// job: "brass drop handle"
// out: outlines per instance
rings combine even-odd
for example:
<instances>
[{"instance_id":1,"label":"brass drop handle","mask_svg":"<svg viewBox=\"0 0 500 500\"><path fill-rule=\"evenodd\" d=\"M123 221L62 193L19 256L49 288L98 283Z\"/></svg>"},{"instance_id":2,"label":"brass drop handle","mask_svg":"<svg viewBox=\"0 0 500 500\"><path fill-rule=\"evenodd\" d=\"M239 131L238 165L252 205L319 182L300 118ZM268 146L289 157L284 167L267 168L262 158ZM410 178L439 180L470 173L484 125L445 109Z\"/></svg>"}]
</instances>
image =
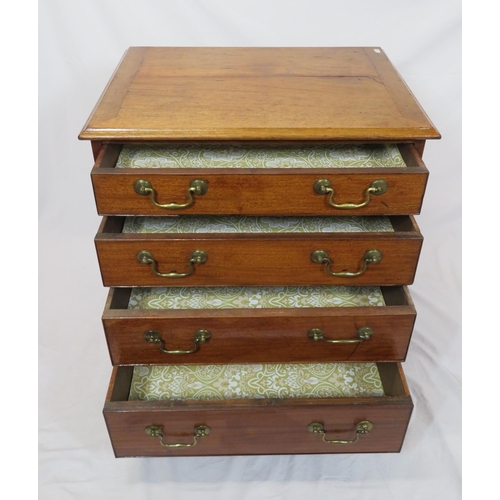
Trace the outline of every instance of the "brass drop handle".
<instances>
[{"instance_id":1,"label":"brass drop handle","mask_svg":"<svg viewBox=\"0 0 500 500\"><path fill-rule=\"evenodd\" d=\"M374 333L372 328L368 327L362 327L357 331L358 339L326 339L322 330L318 328L314 328L310 329L307 333L307 337L315 341L324 341L329 343L338 344L347 344L360 343L370 339Z\"/></svg>"},{"instance_id":2,"label":"brass drop handle","mask_svg":"<svg viewBox=\"0 0 500 500\"><path fill-rule=\"evenodd\" d=\"M168 273L160 273L158 270L158 265L151 252L145 250L141 250L136 255L136 259L142 264L150 265L152 270L157 276L167 278L181 278L189 276L194 273L195 264L202 264L206 262L208 258L208 254L202 250L194 250L190 255L188 263L188 271L184 273L178 273L175 271Z\"/></svg>"},{"instance_id":3,"label":"brass drop handle","mask_svg":"<svg viewBox=\"0 0 500 500\"><path fill-rule=\"evenodd\" d=\"M385 180L381 179L373 181L364 193L364 201L358 204L352 203L337 204L333 202L333 197L335 193L331 182L327 179L320 179L315 182L313 188L316 193L322 195L328 195L328 202L330 206L339 209L357 209L365 206L371 201L371 195L379 196L385 193L389 186Z\"/></svg>"},{"instance_id":4,"label":"brass drop handle","mask_svg":"<svg viewBox=\"0 0 500 500\"><path fill-rule=\"evenodd\" d=\"M349 440L330 440L326 439L326 432L322 423L314 422L307 426L308 431L314 434L321 435L323 440L326 444L339 445L353 444L358 441L360 435L367 435L374 426L372 422L368 421L360 421L356 426L356 435L355 439Z\"/></svg>"},{"instance_id":5,"label":"brass drop handle","mask_svg":"<svg viewBox=\"0 0 500 500\"><path fill-rule=\"evenodd\" d=\"M199 425L194 428L193 442L185 444L183 443L168 444L163 441L163 431L162 426L154 425L145 427L145 433L151 437L160 439L160 444L165 447L172 448L182 448L193 447L198 443L198 439L205 437L209 434L211 430L209 426L205 425Z\"/></svg>"},{"instance_id":6,"label":"brass drop handle","mask_svg":"<svg viewBox=\"0 0 500 500\"><path fill-rule=\"evenodd\" d=\"M358 276L364 273L367 269L367 264L376 264L380 262L383 256L382 252L377 249L373 249L365 252L363 259L363 264L362 269L356 272L350 272L346 271L340 272L333 272L331 269L333 262L326 251L322 250L318 250L314 251L309 255L312 262L320 264L327 263L326 269L327 273L333 276L340 277L345 277L349 278Z\"/></svg>"},{"instance_id":7,"label":"brass drop handle","mask_svg":"<svg viewBox=\"0 0 500 500\"><path fill-rule=\"evenodd\" d=\"M156 193L150 181L143 179L139 179L134 182L133 188L136 193L142 196L149 196L152 203L156 206L163 209L169 209L173 210L186 208L191 206L195 200L193 195L204 195L208 190L208 185L204 180L196 179L190 182L188 190L188 201L180 204L175 202L164 204L159 204L156 200Z\"/></svg>"},{"instance_id":8,"label":"brass drop handle","mask_svg":"<svg viewBox=\"0 0 500 500\"><path fill-rule=\"evenodd\" d=\"M150 330L144 332L143 338L149 343L159 343L159 348L161 352L168 354L188 354L196 352L199 348L199 344L208 341L212 336L211 332L207 330L197 330L194 335L194 347L189 350L166 350L165 343L158 331Z\"/></svg>"}]
</instances>

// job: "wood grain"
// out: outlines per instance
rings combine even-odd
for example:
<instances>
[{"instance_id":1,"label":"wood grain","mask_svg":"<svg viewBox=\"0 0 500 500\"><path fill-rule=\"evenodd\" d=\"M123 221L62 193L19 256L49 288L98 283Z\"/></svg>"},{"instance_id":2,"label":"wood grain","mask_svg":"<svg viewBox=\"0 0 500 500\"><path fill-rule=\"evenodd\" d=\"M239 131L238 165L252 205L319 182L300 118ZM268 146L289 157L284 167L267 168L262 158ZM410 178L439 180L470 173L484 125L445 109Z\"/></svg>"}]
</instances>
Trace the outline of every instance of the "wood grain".
<instances>
[{"instance_id":1,"label":"wood grain","mask_svg":"<svg viewBox=\"0 0 500 500\"><path fill-rule=\"evenodd\" d=\"M146 140L221 139L250 140L255 139L418 140L435 139L441 137L381 49L373 47L361 48L212 48L132 47L126 53L80 135L80 139L101 140Z\"/></svg>"},{"instance_id":2,"label":"wood grain","mask_svg":"<svg viewBox=\"0 0 500 500\"><path fill-rule=\"evenodd\" d=\"M411 216L399 216L390 220L400 220L411 226L411 230L396 231L392 233L353 233L225 234L126 234L100 231L96 236L95 242L104 286L212 286L225 285L236 286L269 285L273 286L288 285L407 285L413 282L423 239ZM309 255L316 250L326 250L333 261L333 272L347 271L356 272L361 268L364 254L368 249L379 249L384 256L378 264L369 265L365 273L353 278L331 276L324 270L327 266L313 263ZM196 266L193 274L184 278L170 279L156 276L149 266L138 262L136 256L142 249L151 252L158 264L159 272L166 273L174 271L182 273L187 271L189 256L195 250L204 250L208 255L208 262ZM124 218L118 217L103 218L103 227L114 225L118 229Z\"/></svg>"},{"instance_id":3,"label":"wood grain","mask_svg":"<svg viewBox=\"0 0 500 500\"><path fill-rule=\"evenodd\" d=\"M413 144L402 144L398 146L407 166L406 168L357 168L317 169L304 168L284 169L233 169L229 168L205 169L169 169L118 169L114 168L121 146L114 144L106 144L101 151L91 174L98 213L104 215L175 215L179 213L198 214L279 215L373 215L418 214L421 208L428 176L428 172ZM203 179L208 185L208 192L202 196L195 196L195 204L183 210L167 210L156 207L148 197L136 194L133 187L135 181L140 179L149 180L157 193L157 202L162 203L187 200L187 190L191 181L195 179ZM364 200L364 192L374 180L385 179L390 187L383 195L373 196L366 207L351 210L337 209L330 206L325 195L317 195L312 187L318 179L330 179L335 190L335 203L358 202Z\"/></svg>"},{"instance_id":4,"label":"wood grain","mask_svg":"<svg viewBox=\"0 0 500 500\"><path fill-rule=\"evenodd\" d=\"M175 363L213 363L377 361L385 397L199 401L127 401L134 366L114 367L103 412L116 456L205 456L209 455L398 452L401 448L413 406L401 364L386 362L405 359L415 319L415 308L405 285L413 282L423 239L412 215L420 212L429 173L421 160L426 140L441 137L383 51L375 47L311 48L232 48L132 47L126 52L78 138L91 141L95 164L91 174L98 214L105 215L95 240L104 285L116 287L147 286L286 285L383 285L386 307L325 309L128 311L129 288L111 290L102 316L112 364L171 364L154 344L147 344L142 337L145 329L158 330L171 348L188 348L196 329L209 329L214 336L190 357L175 357ZM407 165L406 169L237 170L229 169L140 169L114 169L122 144L131 142L163 144L175 141L213 141L225 144L288 141L285 143L397 143ZM191 180L202 177L210 187L185 214L287 215L390 215L395 233L239 235L122 235L124 215L166 215L132 190L135 179L147 177L152 182L162 203L182 199ZM381 177L389 182L389 191L353 214L328 207L326 198L311 191L317 178L329 178L335 186L337 203L357 201L371 181ZM334 271L357 270L365 251L375 247L383 252L383 260L355 279L329 277L323 266L310 262L310 252L319 249L328 251L334 262ZM195 249L205 249L210 258L189 277L176 281L154 276L149 267L136 262L137 251L152 251L162 272L185 271L189 254ZM352 439L357 421L372 420L374 429L355 444L343 446L328 445L305 429L313 421L324 423L329 439ZM353 338L360 326L371 326L375 333L371 340L356 346L316 343L305 336L308 328L322 328L328 338ZM195 425L208 424L212 432L191 449L167 449L144 432L146 425L162 425L167 443L190 443Z\"/></svg>"},{"instance_id":5,"label":"wood grain","mask_svg":"<svg viewBox=\"0 0 500 500\"><path fill-rule=\"evenodd\" d=\"M239 309L164 310L131 310L127 309L131 289L111 289L102 319L112 363L116 365L155 364L201 364L323 362L345 361L354 362L401 361L405 359L413 328L416 312L406 287L396 287L399 291L399 299L384 307ZM143 337L145 331L154 330L160 333L168 349L192 349L194 332L200 329L210 330L212 337L208 342L200 344L198 352L185 355L171 355L160 352L159 345L146 342ZM333 344L307 338L307 331L312 328L321 328L328 339L357 339L357 330L364 326L370 326L375 334L368 340L358 344ZM385 286L382 291L394 294L393 289Z\"/></svg>"},{"instance_id":6,"label":"wood grain","mask_svg":"<svg viewBox=\"0 0 500 500\"><path fill-rule=\"evenodd\" d=\"M398 365L391 369L384 369L384 380L392 389L391 395L381 397L236 400L214 401L106 401L104 408L104 414L114 451L116 456L185 456L273 454L399 452L402 444L413 406L411 398L402 384L395 381L399 374ZM358 443L347 445L330 445L322 442L321 437L307 431L307 425L313 422L321 422L325 427L328 439L353 439L356 422L369 419L375 425L369 435L360 437ZM162 425L167 443L192 443L193 427L203 424L210 426L211 432L193 448L171 449L161 446L157 438L152 438L144 432L145 426ZM117 367L116 371L131 370L127 367Z\"/></svg>"}]
</instances>

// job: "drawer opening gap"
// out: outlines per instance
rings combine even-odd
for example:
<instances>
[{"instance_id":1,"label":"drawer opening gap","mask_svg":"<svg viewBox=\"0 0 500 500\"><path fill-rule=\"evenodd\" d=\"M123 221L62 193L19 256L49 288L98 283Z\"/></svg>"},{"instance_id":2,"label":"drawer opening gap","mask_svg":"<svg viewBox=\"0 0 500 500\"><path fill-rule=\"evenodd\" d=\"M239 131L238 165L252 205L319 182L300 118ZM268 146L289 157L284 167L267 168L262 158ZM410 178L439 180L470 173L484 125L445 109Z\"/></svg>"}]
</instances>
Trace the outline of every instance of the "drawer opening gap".
<instances>
[{"instance_id":1,"label":"drawer opening gap","mask_svg":"<svg viewBox=\"0 0 500 500\"><path fill-rule=\"evenodd\" d=\"M111 301L109 307L109 309L115 310L119 309L124 310L128 309L130 298L132 292L132 288L110 288L110 297Z\"/></svg>"},{"instance_id":2,"label":"drawer opening gap","mask_svg":"<svg viewBox=\"0 0 500 500\"><path fill-rule=\"evenodd\" d=\"M95 162L94 167L98 169L115 168L119 156L123 147L123 144L119 144L105 143L101 148Z\"/></svg>"},{"instance_id":3,"label":"drawer opening gap","mask_svg":"<svg viewBox=\"0 0 500 500\"><path fill-rule=\"evenodd\" d=\"M405 163L408 168L419 168L423 166L422 162L419 159L419 155L414 145L415 144L398 144L397 146L402 157Z\"/></svg>"},{"instance_id":4,"label":"drawer opening gap","mask_svg":"<svg viewBox=\"0 0 500 500\"><path fill-rule=\"evenodd\" d=\"M125 224L126 218L125 216L108 216L103 218L103 221L99 230L99 233L111 233L109 234L118 233L122 233L124 224Z\"/></svg>"},{"instance_id":5,"label":"drawer opening gap","mask_svg":"<svg viewBox=\"0 0 500 500\"><path fill-rule=\"evenodd\" d=\"M405 306L409 304L404 288L400 286L391 286L393 287L385 286L381 286L380 289L382 293L384 300L386 306Z\"/></svg>"},{"instance_id":6,"label":"drawer opening gap","mask_svg":"<svg viewBox=\"0 0 500 500\"><path fill-rule=\"evenodd\" d=\"M398 216L389 216L390 222L395 232L411 232L415 233L416 231L411 217L404 215Z\"/></svg>"}]
</instances>

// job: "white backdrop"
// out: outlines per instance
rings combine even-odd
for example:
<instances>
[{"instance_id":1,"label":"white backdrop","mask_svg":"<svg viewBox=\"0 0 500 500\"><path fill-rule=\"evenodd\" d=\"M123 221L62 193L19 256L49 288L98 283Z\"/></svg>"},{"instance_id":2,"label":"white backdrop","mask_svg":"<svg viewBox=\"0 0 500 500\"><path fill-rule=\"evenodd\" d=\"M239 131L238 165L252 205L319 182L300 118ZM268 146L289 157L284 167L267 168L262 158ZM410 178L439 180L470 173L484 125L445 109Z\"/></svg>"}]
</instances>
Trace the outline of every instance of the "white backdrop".
<instances>
[{"instance_id":1,"label":"white backdrop","mask_svg":"<svg viewBox=\"0 0 500 500\"><path fill-rule=\"evenodd\" d=\"M39 384L40 498L44 500L75 499L150 499L169 498L198 500L338 498L345 499L459 499L461 476L461 324L461 65L461 16L459 0L355 0L238 0L195 1L191 0L41 0L39 6L40 22L39 185L40 283ZM382 46L443 137L442 141L428 141L424 155L430 176L422 213L416 218L425 239L416 279L411 289L418 315L405 369L415 406L405 443L401 454L150 459L114 459L101 412L111 369L100 318L107 292L102 286L93 241L100 219L96 214L89 174L93 163L89 142L78 142L77 136L126 48L141 45L178 46Z\"/></svg>"}]
</instances>

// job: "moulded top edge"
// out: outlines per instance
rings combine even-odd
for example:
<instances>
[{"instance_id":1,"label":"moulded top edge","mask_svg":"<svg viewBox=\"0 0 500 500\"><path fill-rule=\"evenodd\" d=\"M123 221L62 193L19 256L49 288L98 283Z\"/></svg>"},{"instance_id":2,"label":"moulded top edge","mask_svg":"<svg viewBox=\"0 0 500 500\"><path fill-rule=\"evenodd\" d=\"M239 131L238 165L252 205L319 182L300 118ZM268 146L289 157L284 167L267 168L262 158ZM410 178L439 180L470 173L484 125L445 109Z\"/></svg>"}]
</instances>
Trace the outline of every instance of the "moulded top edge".
<instances>
[{"instance_id":1,"label":"moulded top edge","mask_svg":"<svg viewBox=\"0 0 500 500\"><path fill-rule=\"evenodd\" d=\"M79 137L92 140L386 140L420 140L441 138L439 134L410 90L382 50L377 48L236 48L138 47L127 51L105 89Z\"/></svg>"}]
</instances>

